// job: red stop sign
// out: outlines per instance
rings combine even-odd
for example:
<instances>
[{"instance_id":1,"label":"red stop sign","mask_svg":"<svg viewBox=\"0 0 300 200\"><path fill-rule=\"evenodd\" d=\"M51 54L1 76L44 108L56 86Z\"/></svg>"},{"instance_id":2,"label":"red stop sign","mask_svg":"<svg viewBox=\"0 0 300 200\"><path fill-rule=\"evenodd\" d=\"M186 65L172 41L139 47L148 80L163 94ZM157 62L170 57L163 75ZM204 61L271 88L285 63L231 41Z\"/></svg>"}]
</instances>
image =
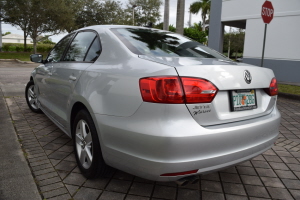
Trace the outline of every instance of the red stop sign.
<instances>
[{"instance_id":1,"label":"red stop sign","mask_svg":"<svg viewBox=\"0 0 300 200\"><path fill-rule=\"evenodd\" d=\"M264 23L269 24L273 18L274 13L274 9L272 3L269 1L265 1L263 5L262 6L262 10L261 15L264 22Z\"/></svg>"}]
</instances>

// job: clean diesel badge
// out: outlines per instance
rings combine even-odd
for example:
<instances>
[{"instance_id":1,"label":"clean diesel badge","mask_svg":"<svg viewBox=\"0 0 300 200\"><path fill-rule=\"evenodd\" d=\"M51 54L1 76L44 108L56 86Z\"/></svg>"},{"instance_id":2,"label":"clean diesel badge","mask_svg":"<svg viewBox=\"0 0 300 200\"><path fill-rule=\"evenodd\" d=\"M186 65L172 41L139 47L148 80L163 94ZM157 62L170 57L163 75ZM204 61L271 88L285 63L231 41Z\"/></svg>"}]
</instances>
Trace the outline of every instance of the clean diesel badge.
<instances>
[{"instance_id":1,"label":"clean diesel badge","mask_svg":"<svg viewBox=\"0 0 300 200\"><path fill-rule=\"evenodd\" d=\"M250 72L247 70L245 70L244 73L244 79L247 84L250 84L252 79Z\"/></svg>"}]
</instances>

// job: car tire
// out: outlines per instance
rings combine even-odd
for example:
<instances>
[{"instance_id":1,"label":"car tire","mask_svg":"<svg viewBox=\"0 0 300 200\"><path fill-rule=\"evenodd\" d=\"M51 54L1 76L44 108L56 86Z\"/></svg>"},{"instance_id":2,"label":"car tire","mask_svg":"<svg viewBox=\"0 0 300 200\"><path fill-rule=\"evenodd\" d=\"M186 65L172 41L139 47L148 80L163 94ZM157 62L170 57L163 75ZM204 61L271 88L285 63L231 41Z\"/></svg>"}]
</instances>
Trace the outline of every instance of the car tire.
<instances>
[{"instance_id":1,"label":"car tire","mask_svg":"<svg viewBox=\"0 0 300 200\"><path fill-rule=\"evenodd\" d=\"M37 98L34 86L34 82L35 81L31 80L27 83L25 91L25 95L26 101L29 107L33 112L38 113L42 113L41 109L39 108L37 104L37 99L35 98Z\"/></svg>"},{"instance_id":2,"label":"car tire","mask_svg":"<svg viewBox=\"0 0 300 200\"><path fill-rule=\"evenodd\" d=\"M96 178L100 176L104 176L106 174L111 172L111 168L105 164L102 154L98 137L97 131L93 122L92 118L87 110L80 110L77 114L74 121L72 131L73 142L76 160L79 168L83 175L87 178Z\"/></svg>"}]
</instances>

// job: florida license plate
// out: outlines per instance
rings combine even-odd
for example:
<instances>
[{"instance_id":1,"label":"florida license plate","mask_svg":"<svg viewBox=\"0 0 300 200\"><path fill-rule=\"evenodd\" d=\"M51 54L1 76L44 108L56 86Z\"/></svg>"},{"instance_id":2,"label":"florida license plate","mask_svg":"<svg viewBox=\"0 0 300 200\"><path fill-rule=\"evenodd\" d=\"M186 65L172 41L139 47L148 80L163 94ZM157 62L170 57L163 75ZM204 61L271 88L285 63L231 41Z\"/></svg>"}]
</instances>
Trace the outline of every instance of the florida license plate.
<instances>
[{"instance_id":1,"label":"florida license plate","mask_svg":"<svg viewBox=\"0 0 300 200\"><path fill-rule=\"evenodd\" d=\"M239 111L255 109L257 108L256 93L254 89L249 89L245 90L236 90L230 91L231 103L231 111Z\"/></svg>"}]
</instances>

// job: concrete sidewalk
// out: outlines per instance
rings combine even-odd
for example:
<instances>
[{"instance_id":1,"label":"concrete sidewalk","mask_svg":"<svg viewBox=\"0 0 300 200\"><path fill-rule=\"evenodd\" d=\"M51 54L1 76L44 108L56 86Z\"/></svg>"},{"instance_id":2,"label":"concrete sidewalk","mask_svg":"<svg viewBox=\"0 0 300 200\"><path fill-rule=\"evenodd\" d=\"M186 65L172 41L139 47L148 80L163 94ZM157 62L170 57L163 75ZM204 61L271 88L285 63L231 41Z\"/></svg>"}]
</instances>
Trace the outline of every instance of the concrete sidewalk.
<instances>
[{"instance_id":1,"label":"concrete sidewalk","mask_svg":"<svg viewBox=\"0 0 300 200\"><path fill-rule=\"evenodd\" d=\"M42 199L40 195L27 162L25 158L16 134L11 117L8 111L1 88L0 89L0 119L1 123L0 134L0 156L1 160L0 165L0 200L13 200L22 199L35 200Z\"/></svg>"}]
</instances>

